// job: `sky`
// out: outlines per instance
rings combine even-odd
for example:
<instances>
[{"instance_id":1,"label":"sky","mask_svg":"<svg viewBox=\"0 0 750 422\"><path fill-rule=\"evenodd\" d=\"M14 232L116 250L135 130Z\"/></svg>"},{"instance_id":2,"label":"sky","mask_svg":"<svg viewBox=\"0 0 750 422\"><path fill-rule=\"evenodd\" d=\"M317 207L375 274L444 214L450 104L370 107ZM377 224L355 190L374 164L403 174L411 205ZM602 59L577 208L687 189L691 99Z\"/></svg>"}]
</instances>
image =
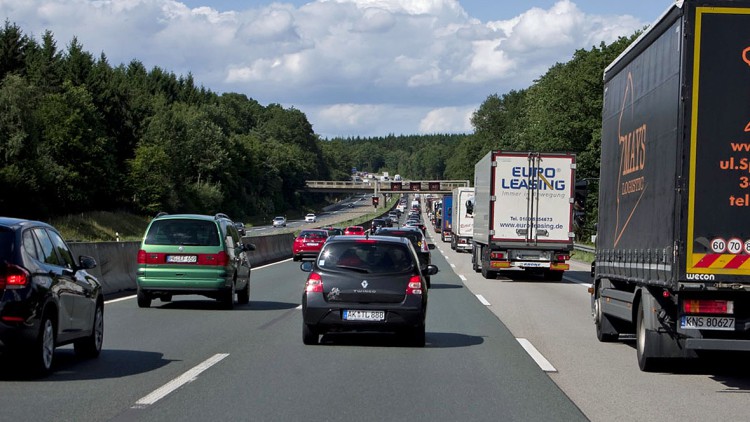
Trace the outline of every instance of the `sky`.
<instances>
[{"instance_id":1,"label":"sky","mask_svg":"<svg viewBox=\"0 0 750 422\"><path fill-rule=\"evenodd\" d=\"M674 1L666 0L277 0L0 0L0 14L38 41L46 29L52 31L59 49L64 50L73 38L97 58L103 52L113 67L137 59L149 69L156 67L180 75L192 74L196 83L216 93L231 92L242 93L264 105L275 103L304 112L316 133L325 138L473 132L470 116L488 96L526 88L556 63L569 61L575 51L611 42L652 24Z\"/></svg>"}]
</instances>

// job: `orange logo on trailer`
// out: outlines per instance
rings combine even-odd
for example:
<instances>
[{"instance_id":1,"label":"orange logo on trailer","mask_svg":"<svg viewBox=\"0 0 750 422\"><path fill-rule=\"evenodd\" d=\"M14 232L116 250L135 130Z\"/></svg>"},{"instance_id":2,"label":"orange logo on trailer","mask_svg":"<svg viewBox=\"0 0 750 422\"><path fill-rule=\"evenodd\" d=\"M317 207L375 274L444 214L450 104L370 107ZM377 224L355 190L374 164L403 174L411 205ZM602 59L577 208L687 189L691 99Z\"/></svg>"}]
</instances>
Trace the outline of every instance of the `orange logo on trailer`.
<instances>
[{"instance_id":1,"label":"orange logo on trailer","mask_svg":"<svg viewBox=\"0 0 750 422\"><path fill-rule=\"evenodd\" d=\"M744 62L750 66L750 47L748 47L743 50L742 54L742 58ZM750 132L750 123L749 121L744 130L746 132Z\"/></svg>"}]
</instances>

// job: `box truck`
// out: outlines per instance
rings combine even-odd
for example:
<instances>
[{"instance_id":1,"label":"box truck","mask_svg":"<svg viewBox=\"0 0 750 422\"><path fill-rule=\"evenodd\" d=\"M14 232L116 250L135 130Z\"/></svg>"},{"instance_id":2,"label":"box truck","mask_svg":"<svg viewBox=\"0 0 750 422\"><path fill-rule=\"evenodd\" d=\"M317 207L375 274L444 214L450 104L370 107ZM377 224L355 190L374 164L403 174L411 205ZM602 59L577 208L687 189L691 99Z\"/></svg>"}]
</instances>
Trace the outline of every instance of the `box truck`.
<instances>
[{"instance_id":1,"label":"box truck","mask_svg":"<svg viewBox=\"0 0 750 422\"><path fill-rule=\"evenodd\" d=\"M698 357L702 353L720 351L750 351L750 225L747 221L750 199L750 12L749 1L681 1L674 4L604 71L598 234L591 307L598 339L603 342L619 340L621 334L635 335L637 363L642 371L659 370L669 359Z\"/></svg>"},{"instance_id":2,"label":"box truck","mask_svg":"<svg viewBox=\"0 0 750 422\"><path fill-rule=\"evenodd\" d=\"M547 153L491 151L476 163L474 178L475 196L472 259L473 268L488 279L495 278L501 269L518 268L543 275L547 280L561 280L565 270L569 269L568 261L573 247L572 215L575 178L575 155L565 153Z\"/></svg>"},{"instance_id":3,"label":"box truck","mask_svg":"<svg viewBox=\"0 0 750 422\"><path fill-rule=\"evenodd\" d=\"M443 196L441 206L441 216L442 216L440 229L441 237L442 242L450 242L452 234L453 206L453 198L451 194L447 194Z\"/></svg>"},{"instance_id":4,"label":"box truck","mask_svg":"<svg viewBox=\"0 0 750 422\"><path fill-rule=\"evenodd\" d=\"M453 190L452 195L454 199L454 211L452 214L452 228L451 249L458 251L471 251L472 247L474 212L474 202L475 200L473 187L458 187Z\"/></svg>"}]
</instances>

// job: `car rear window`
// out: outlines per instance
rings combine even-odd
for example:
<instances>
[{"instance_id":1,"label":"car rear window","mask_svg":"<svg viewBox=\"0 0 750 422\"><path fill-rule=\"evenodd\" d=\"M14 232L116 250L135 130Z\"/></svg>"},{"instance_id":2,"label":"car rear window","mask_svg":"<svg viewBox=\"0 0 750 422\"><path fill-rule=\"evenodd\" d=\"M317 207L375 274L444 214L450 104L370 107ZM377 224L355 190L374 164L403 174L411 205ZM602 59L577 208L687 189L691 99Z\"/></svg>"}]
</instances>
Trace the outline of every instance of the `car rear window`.
<instances>
[{"instance_id":1,"label":"car rear window","mask_svg":"<svg viewBox=\"0 0 750 422\"><path fill-rule=\"evenodd\" d=\"M175 245L198 246L219 246L220 243L217 225L213 221L182 219L169 219L167 220L157 220L152 223L146 236L145 243L151 245Z\"/></svg>"},{"instance_id":2,"label":"car rear window","mask_svg":"<svg viewBox=\"0 0 750 422\"><path fill-rule=\"evenodd\" d=\"M299 237L302 238L325 238L328 236L328 232L324 231L312 231L304 230L300 233Z\"/></svg>"},{"instance_id":3,"label":"car rear window","mask_svg":"<svg viewBox=\"0 0 750 422\"><path fill-rule=\"evenodd\" d=\"M14 260L12 258L14 250L14 232L8 228L2 227L0 230L0 262L7 261L11 262Z\"/></svg>"},{"instance_id":4,"label":"car rear window","mask_svg":"<svg viewBox=\"0 0 750 422\"><path fill-rule=\"evenodd\" d=\"M421 243L422 238L421 234L408 230L404 230L400 231L382 231L378 232L379 236L406 237L405 238L409 239L413 246L419 251L421 247Z\"/></svg>"},{"instance_id":5,"label":"car rear window","mask_svg":"<svg viewBox=\"0 0 750 422\"><path fill-rule=\"evenodd\" d=\"M357 241L353 242L338 242L327 245L319 255L317 265L323 269L331 269L352 270L365 273L395 273L411 271L414 265L412 257L405 246L388 242L364 241Z\"/></svg>"}]
</instances>

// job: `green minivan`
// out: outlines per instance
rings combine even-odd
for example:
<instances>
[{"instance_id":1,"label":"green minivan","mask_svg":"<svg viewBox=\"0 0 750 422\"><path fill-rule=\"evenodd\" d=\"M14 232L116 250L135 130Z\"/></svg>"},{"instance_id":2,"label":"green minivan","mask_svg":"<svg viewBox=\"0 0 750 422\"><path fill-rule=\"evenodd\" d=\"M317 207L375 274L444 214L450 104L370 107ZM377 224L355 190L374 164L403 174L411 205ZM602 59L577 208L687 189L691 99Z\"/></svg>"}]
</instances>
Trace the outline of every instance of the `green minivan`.
<instances>
[{"instance_id":1,"label":"green minivan","mask_svg":"<svg viewBox=\"0 0 750 422\"><path fill-rule=\"evenodd\" d=\"M165 303L171 301L173 295L201 295L216 299L227 309L233 309L236 294L238 303L246 305L249 301L251 268L248 252L255 250L253 243L244 243L236 227L226 213L213 216L192 214L160 214L150 222L138 252L136 278L138 307L149 308L152 300L158 298Z\"/></svg>"}]
</instances>

